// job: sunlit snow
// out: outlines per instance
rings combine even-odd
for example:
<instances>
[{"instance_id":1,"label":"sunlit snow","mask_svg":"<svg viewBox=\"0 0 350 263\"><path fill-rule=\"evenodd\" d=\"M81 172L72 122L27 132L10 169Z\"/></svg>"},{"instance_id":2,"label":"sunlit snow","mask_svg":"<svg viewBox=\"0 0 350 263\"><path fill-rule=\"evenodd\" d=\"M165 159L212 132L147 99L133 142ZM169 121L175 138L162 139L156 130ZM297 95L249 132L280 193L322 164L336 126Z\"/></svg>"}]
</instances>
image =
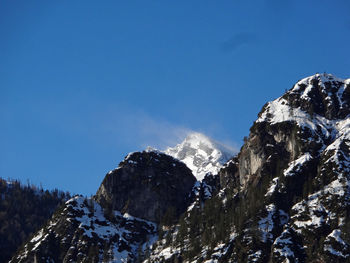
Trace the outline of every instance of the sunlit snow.
<instances>
[{"instance_id":1,"label":"sunlit snow","mask_svg":"<svg viewBox=\"0 0 350 263\"><path fill-rule=\"evenodd\" d=\"M197 180L201 181L207 173L217 174L220 168L231 158L236 154L236 150L215 141L204 135L200 133L190 133L183 142L175 146L176 147L166 149L165 153L172 156L177 159L185 163L188 168L192 170L192 172L197 179Z\"/></svg>"}]
</instances>

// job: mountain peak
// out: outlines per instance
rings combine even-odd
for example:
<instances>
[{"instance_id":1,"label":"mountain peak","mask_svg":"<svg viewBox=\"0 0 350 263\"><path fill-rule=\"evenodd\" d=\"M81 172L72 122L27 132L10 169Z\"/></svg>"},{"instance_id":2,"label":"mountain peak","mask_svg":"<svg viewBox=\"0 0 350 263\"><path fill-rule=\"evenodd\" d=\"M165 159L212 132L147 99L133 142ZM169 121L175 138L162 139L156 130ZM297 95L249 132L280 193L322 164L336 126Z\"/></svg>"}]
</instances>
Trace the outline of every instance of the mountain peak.
<instances>
[{"instance_id":1,"label":"mountain peak","mask_svg":"<svg viewBox=\"0 0 350 263\"><path fill-rule=\"evenodd\" d=\"M350 115L350 79L341 79L329 74L323 73L325 74L317 74L304 78L296 83L291 90L287 91L284 95L277 99L266 104L259 116L257 122L266 121L273 123L288 121L296 121L300 123L305 123L308 119L313 122L317 119L324 119L324 123L331 120L339 120L344 119Z\"/></svg>"},{"instance_id":2,"label":"mountain peak","mask_svg":"<svg viewBox=\"0 0 350 263\"><path fill-rule=\"evenodd\" d=\"M291 90L284 95L283 98L287 99L290 105L295 108L299 108L304 111L312 115L316 114L329 120L342 119L350 114L349 108L350 102L350 79L341 79L336 77L331 74L324 73L322 74L316 74L298 81Z\"/></svg>"},{"instance_id":3,"label":"mountain peak","mask_svg":"<svg viewBox=\"0 0 350 263\"><path fill-rule=\"evenodd\" d=\"M179 144L172 148L170 147L166 149L165 153L185 163L192 171L197 180L202 180L207 173L216 174L223 165L231 158L235 155L235 151L231 148L214 140L203 134L197 132L193 132L188 135L183 142Z\"/></svg>"},{"instance_id":4,"label":"mountain peak","mask_svg":"<svg viewBox=\"0 0 350 263\"><path fill-rule=\"evenodd\" d=\"M318 80L324 83L332 81L336 81L343 82L344 80L339 78L332 74L326 73L316 73L316 74L306 77L301 80L297 82L297 84L300 83L310 82L312 80Z\"/></svg>"}]
</instances>

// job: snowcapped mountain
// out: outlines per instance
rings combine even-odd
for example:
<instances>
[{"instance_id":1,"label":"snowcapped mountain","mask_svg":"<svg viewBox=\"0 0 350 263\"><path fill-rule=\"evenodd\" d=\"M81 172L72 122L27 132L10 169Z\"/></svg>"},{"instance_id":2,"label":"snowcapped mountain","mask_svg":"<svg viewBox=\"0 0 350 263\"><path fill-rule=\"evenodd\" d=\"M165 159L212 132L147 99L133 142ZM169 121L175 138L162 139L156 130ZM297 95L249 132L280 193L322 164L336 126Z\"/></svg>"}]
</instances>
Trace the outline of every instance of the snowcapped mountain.
<instances>
[{"instance_id":1,"label":"snowcapped mountain","mask_svg":"<svg viewBox=\"0 0 350 263\"><path fill-rule=\"evenodd\" d=\"M213 185L219 186L210 199L188 211L179 227L173 230L173 240L182 240L170 245L164 245L164 239L157 242L151 257L151 262L161 261L162 256L168 263L180 258L191 262L350 262L350 216L349 212L350 206L350 79L343 80L328 74L316 74L299 81L281 97L265 105L250 130L250 134L237 157L228 162L218 173L219 182L213 181ZM191 229L184 234L175 231L187 227Z\"/></svg>"},{"instance_id":2,"label":"snowcapped mountain","mask_svg":"<svg viewBox=\"0 0 350 263\"><path fill-rule=\"evenodd\" d=\"M32 262L37 259L52 262L164 262L168 263L179 262L274 262L311 262L350 262L350 81L337 78L329 74L316 74L299 81L288 91L276 100L267 103L262 109L238 155L231 158L235 152L199 133L190 134L181 144L166 150L166 154L153 150L131 153L120 163L118 168L107 174L96 194L92 199L77 197L69 201L55 213L51 220L21 249L11 262Z\"/></svg>"},{"instance_id":3,"label":"snowcapped mountain","mask_svg":"<svg viewBox=\"0 0 350 263\"><path fill-rule=\"evenodd\" d=\"M188 135L183 142L175 146L176 147L166 149L165 153L181 161L187 165L192 171L197 180L201 181L207 173L212 173L210 174L216 175L221 167L231 158L235 155L236 151L231 148L213 140L206 136L197 132L195 132Z\"/></svg>"}]
</instances>

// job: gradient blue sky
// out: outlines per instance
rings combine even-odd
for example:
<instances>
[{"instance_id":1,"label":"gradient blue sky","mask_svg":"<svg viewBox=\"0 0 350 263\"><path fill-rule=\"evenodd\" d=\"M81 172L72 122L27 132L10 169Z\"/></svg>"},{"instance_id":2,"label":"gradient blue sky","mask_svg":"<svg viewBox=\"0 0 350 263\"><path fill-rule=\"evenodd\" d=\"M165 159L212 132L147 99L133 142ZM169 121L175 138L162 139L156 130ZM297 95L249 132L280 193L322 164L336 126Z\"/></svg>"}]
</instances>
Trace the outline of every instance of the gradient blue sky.
<instances>
[{"instance_id":1,"label":"gradient blue sky","mask_svg":"<svg viewBox=\"0 0 350 263\"><path fill-rule=\"evenodd\" d=\"M116 167L128 152L140 150L149 145L160 148L175 144L190 130L202 132L218 140L240 147L259 111L266 102L279 96L299 79L318 72L332 73L342 78L350 78L350 3L345 0L292 1L270 0L245 1L241 0L222 1L19 1L1 0L0 8L0 176L40 184L45 188L57 188L87 195L95 193L106 172Z\"/></svg>"}]
</instances>

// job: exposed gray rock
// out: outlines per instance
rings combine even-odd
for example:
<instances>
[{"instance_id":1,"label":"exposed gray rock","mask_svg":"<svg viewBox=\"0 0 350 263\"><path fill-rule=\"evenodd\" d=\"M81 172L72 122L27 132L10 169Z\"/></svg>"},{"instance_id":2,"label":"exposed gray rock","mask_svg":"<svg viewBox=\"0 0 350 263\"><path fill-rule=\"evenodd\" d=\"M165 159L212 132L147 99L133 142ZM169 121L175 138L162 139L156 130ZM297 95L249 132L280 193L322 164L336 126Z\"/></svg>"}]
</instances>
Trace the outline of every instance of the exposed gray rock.
<instances>
[{"instance_id":1,"label":"exposed gray rock","mask_svg":"<svg viewBox=\"0 0 350 263\"><path fill-rule=\"evenodd\" d=\"M103 206L115 210L121 211L121 213L128 213L134 216L155 222L159 222L168 209L174 208L176 212L177 217L186 210L189 201L188 197L196 180L186 165L170 156L159 152L154 151L148 152L144 151L130 154L124 161L120 163L119 167L113 171L107 174L96 194L96 200Z\"/></svg>"}]
</instances>

